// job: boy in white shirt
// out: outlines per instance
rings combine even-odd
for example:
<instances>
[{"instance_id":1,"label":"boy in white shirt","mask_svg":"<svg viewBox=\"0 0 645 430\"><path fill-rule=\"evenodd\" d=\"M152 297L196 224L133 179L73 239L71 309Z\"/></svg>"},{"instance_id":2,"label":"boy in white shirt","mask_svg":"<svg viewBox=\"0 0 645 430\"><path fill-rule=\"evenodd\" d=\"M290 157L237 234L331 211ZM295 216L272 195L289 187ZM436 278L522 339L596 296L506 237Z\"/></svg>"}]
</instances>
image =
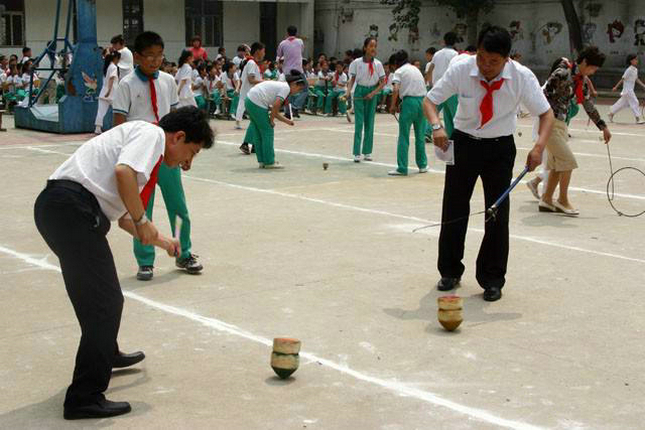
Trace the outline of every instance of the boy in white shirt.
<instances>
[{"instance_id":1,"label":"boy in white shirt","mask_svg":"<svg viewBox=\"0 0 645 430\"><path fill-rule=\"evenodd\" d=\"M231 119L235 119L235 115L239 99L239 77L237 69L234 63L228 62L223 65L223 72L221 76L221 80L223 85L223 89L225 96L224 98L226 107L223 109L227 112Z\"/></svg>"},{"instance_id":2,"label":"boy in white shirt","mask_svg":"<svg viewBox=\"0 0 645 430\"><path fill-rule=\"evenodd\" d=\"M125 40L122 35L116 35L111 40L112 49L120 53L120 59L118 64L119 72L119 79L121 80L134 70L134 60L132 52L129 50L125 44Z\"/></svg>"},{"instance_id":3,"label":"boy in white shirt","mask_svg":"<svg viewBox=\"0 0 645 430\"><path fill-rule=\"evenodd\" d=\"M385 85L379 94L379 104L376 111L381 112L387 109L388 103L388 99L391 95L393 91L393 84L392 82L394 65L388 62L384 67L386 75L385 81Z\"/></svg>"},{"instance_id":4,"label":"boy in white shirt","mask_svg":"<svg viewBox=\"0 0 645 430\"><path fill-rule=\"evenodd\" d=\"M241 83L240 90L240 100L246 100L246 97L251 88L262 81L262 74L260 70L259 65L265 57L265 45L260 42L254 42L251 48L251 54L253 58L248 59L243 68L240 79ZM238 104L236 111L236 129L242 129L241 124L245 110L245 103ZM240 146L240 150L247 155L251 154L251 150L249 147L249 142L245 142Z\"/></svg>"},{"instance_id":5,"label":"boy in white shirt","mask_svg":"<svg viewBox=\"0 0 645 430\"><path fill-rule=\"evenodd\" d=\"M326 100L331 92L331 83L333 76L329 70L329 64L327 60L322 60L320 64L321 69L319 71L317 75L317 80L315 85L316 105L315 109L312 113L315 115L319 112L327 114L332 111L323 108L326 106Z\"/></svg>"},{"instance_id":6,"label":"boy in white shirt","mask_svg":"<svg viewBox=\"0 0 645 430\"><path fill-rule=\"evenodd\" d=\"M426 129L426 122L423 107L423 103L426 90L424 76L416 66L411 65L408 61L408 55L406 51L400 50L390 58L389 65L396 71L392 74L393 90L392 99L390 105L390 113L395 114L397 110L396 106L399 98L401 99L399 121L399 134L397 148L397 160L398 168L387 173L393 176L408 176L408 157L410 128L414 125L415 141L415 160L420 173L427 173L427 160L424 137Z\"/></svg>"},{"instance_id":7,"label":"boy in white shirt","mask_svg":"<svg viewBox=\"0 0 645 430\"><path fill-rule=\"evenodd\" d=\"M92 418L103 418L125 414L131 411L130 403L108 401L103 394L108 387L113 368L127 367L145 359L143 352L124 354L119 351L117 340L124 300L111 250L106 236L113 221L118 221L120 227L147 245L160 247L173 257L181 252L180 245L176 239L163 236L146 217L146 205L152 205L149 199L161 165L190 167L194 157L203 148L211 148L214 137L205 114L193 108L185 108L171 113L163 118L158 126L142 121L135 121L116 127L84 144L50 176L46 187L37 198L34 208L36 226L49 247L59 259L65 286L80 325L82 335L76 358L72 382L66 392L64 404L64 418L70 420Z\"/></svg>"},{"instance_id":8,"label":"boy in white shirt","mask_svg":"<svg viewBox=\"0 0 645 430\"><path fill-rule=\"evenodd\" d=\"M373 37L369 37L364 40L363 51L363 57L358 58L351 63L349 68L350 80L346 92L346 98L349 98L355 85L353 97L355 116L355 126L353 150L354 162L359 163L361 152L365 161L372 161L373 135L377 101L377 96L385 84L385 73L382 63L375 57L377 53L377 40Z\"/></svg>"},{"instance_id":9,"label":"boy in white shirt","mask_svg":"<svg viewBox=\"0 0 645 430\"><path fill-rule=\"evenodd\" d=\"M628 67L625 71L621 79L611 91L616 91L622 82L623 88L619 99L615 104L611 106L608 117L612 123L614 115L623 109L629 106L631 108L636 120L637 125L643 123L643 118L641 118L641 113L639 109L639 102L634 90L635 84L638 83L641 87L645 88L645 84L638 78L638 57L634 53L627 56L627 63Z\"/></svg>"},{"instance_id":10,"label":"boy in white shirt","mask_svg":"<svg viewBox=\"0 0 645 430\"><path fill-rule=\"evenodd\" d=\"M347 110L346 105L346 99L342 96L346 93L346 89L348 81L347 75L343 72L344 64L338 61L335 65L335 72L332 76L332 90L329 97L327 99L327 103L325 108L325 112L329 112L329 115L333 115L332 110L332 104L333 100L337 100L338 110L339 114L346 115Z\"/></svg>"},{"instance_id":11,"label":"boy in white shirt","mask_svg":"<svg viewBox=\"0 0 645 430\"><path fill-rule=\"evenodd\" d=\"M164 43L162 38L154 32L143 32L135 39L135 54L138 66L135 71L120 81L113 103L114 121L115 127L127 121L141 120L156 124L172 110L179 106L177 86L173 77L166 73L159 71L163 58ZM191 274L200 273L203 268L191 251L191 224L181 179L180 169L170 167L162 163L159 172L158 184L161 189L169 218L171 229L174 233L176 218L180 217L182 221L180 236L182 252L176 260L176 266ZM137 279L144 281L152 279L155 255L154 247L143 244L134 238L134 252L138 265ZM154 188L146 214L152 220L155 193Z\"/></svg>"}]
</instances>

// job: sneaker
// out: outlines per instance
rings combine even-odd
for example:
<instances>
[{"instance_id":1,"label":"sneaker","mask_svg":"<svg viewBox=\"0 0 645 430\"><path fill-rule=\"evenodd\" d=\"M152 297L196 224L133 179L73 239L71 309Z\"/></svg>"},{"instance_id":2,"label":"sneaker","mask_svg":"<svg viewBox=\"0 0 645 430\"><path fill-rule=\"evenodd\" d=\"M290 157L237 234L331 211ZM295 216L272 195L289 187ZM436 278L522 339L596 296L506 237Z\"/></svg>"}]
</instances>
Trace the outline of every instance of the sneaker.
<instances>
[{"instance_id":1,"label":"sneaker","mask_svg":"<svg viewBox=\"0 0 645 430\"><path fill-rule=\"evenodd\" d=\"M535 183L534 180L530 180L527 182L527 186L533 195L537 200L540 200L540 196L538 188L538 184Z\"/></svg>"},{"instance_id":2,"label":"sneaker","mask_svg":"<svg viewBox=\"0 0 645 430\"><path fill-rule=\"evenodd\" d=\"M359 163L361 160L361 159L360 155L355 155L354 157L354 161L355 163Z\"/></svg>"},{"instance_id":3,"label":"sneaker","mask_svg":"<svg viewBox=\"0 0 645 430\"><path fill-rule=\"evenodd\" d=\"M609 112L608 117L611 123L613 123L614 114L610 113Z\"/></svg>"},{"instance_id":4,"label":"sneaker","mask_svg":"<svg viewBox=\"0 0 645 430\"><path fill-rule=\"evenodd\" d=\"M284 169L284 165L283 167L279 162L275 162L272 164L265 164L263 168L266 169Z\"/></svg>"},{"instance_id":5,"label":"sneaker","mask_svg":"<svg viewBox=\"0 0 645 430\"><path fill-rule=\"evenodd\" d=\"M236 123L234 127L234 129L239 130L243 130L243 129L239 122L237 120Z\"/></svg>"},{"instance_id":6,"label":"sneaker","mask_svg":"<svg viewBox=\"0 0 645 430\"><path fill-rule=\"evenodd\" d=\"M220 108L217 108L214 113L215 116L217 116L221 114L221 112Z\"/></svg>"},{"instance_id":7,"label":"sneaker","mask_svg":"<svg viewBox=\"0 0 645 430\"><path fill-rule=\"evenodd\" d=\"M429 171L428 167L422 167L424 168L419 168L419 173L421 173L419 174L426 173Z\"/></svg>"},{"instance_id":8,"label":"sneaker","mask_svg":"<svg viewBox=\"0 0 645 430\"><path fill-rule=\"evenodd\" d=\"M259 166L260 169L264 169L265 166L264 163L260 162L259 163L258 162Z\"/></svg>"},{"instance_id":9,"label":"sneaker","mask_svg":"<svg viewBox=\"0 0 645 430\"><path fill-rule=\"evenodd\" d=\"M96 126L94 133L95 135L99 135L102 134L102 128L100 126Z\"/></svg>"},{"instance_id":10,"label":"sneaker","mask_svg":"<svg viewBox=\"0 0 645 430\"><path fill-rule=\"evenodd\" d=\"M293 117L296 118L300 118L300 117L299 113L297 109L293 109Z\"/></svg>"},{"instance_id":11,"label":"sneaker","mask_svg":"<svg viewBox=\"0 0 645 430\"><path fill-rule=\"evenodd\" d=\"M250 147L250 151L252 154L256 153L255 146L256 145L251 145Z\"/></svg>"},{"instance_id":12,"label":"sneaker","mask_svg":"<svg viewBox=\"0 0 645 430\"><path fill-rule=\"evenodd\" d=\"M636 117L636 124L645 124L645 120L641 119L641 117Z\"/></svg>"},{"instance_id":13,"label":"sneaker","mask_svg":"<svg viewBox=\"0 0 645 430\"><path fill-rule=\"evenodd\" d=\"M366 161L373 161L372 156L371 154L364 154L363 158L365 162Z\"/></svg>"},{"instance_id":14,"label":"sneaker","mask_svg":"<svg viewBox=\"0 0 645 430\"><path fill-rule=\"evenodd\" d=\"M245 142L239 147L239 148L241 152L245 154L246 155L250 155L251 153L249 148L249 144Z\"/></svg>"},{"instance_id":15,"label":"sneaker","mask_svg":"<svg viewBox=\"0 0 645 430\"><path fill-rule=\"evenodd\" d=\"M284 114L285 118L291 120L292 118L291 114L288 109L285 109L285 113Z\"/></svg>"},{"instance_id":16,"label":"sneaker","mask_svg":"<svg viewBox=\"0 0 645 430\"><path fill-rule=\"evenodd\" d=\"M388 171L388 175L393 176L406 176L408 175L397 170L390 170L392 171Z\"/></svg>"},{"instance_id":17,"label":"sneaker","mask_svg":"<svg viewBox=\"0 0 645 430\"><path fill-rule=\"evenodd\" d=\"M203 267L197 260L198 255L190 254L187 258L181 259L176 259L176 267L181 269L185 269L189 274L196 274L202 271Z\"/></svg>"},{"instance_id":18,"label":"sneaker","mask_svg":"<svg viewBox=\"0 0 645 430\"><path fill-rule=\"evenodd\" d=\"M153 266L140 266L137 273L136 278L141 281L147 281L152 279L153 277Z\"/></svg>"}]
</instances>

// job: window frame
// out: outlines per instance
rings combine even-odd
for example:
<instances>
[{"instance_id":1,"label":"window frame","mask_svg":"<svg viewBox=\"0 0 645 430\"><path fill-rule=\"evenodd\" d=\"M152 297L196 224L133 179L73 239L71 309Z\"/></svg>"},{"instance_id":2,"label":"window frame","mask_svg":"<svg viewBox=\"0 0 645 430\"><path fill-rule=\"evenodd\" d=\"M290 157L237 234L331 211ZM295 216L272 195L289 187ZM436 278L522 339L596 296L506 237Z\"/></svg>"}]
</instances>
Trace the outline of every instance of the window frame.
<instances>
[{"instance_id":1,"label":"window frame","mask_svg":"<svg viewBox=\"0 0 645 430\"><path fill-rule=\"evenodd\" d=\"M122 0L123 32L123 36L127 46L132 46L137 35L145 30L144 23L144 0ZM135 3L138 3L139 9L139 13L135 15L130 12ZM134 27L131 22L135 17L138 21L137 27L134 32L137 34L132 34Z\"/></svg>"},{"instance_id":2,"label":"window frame","mask_svg":"<svg viewBox=\"0 0 645 430\"><path fill-rule=\"evenodd\" d=\"M184 0L185 28L186 46L191 47L192 45L191 40L195 35L199 35L202 39L202 47L220 47L223 43L223 4L222 0ZM206 14L206 1L211 1L216 4L216 13ZM212 18L214 25L212 29L212 40L207 39L206 23ZM188 14L193 10L188 3L199 2L199 10L194 14ZM200 32L195 31L197 21L199 24Z\"/></svg>"},{"instance_id":3,"label":"window frame","mask_svg":"<svg viewBox=\"0 0 645 430\"><path fill-rule=\"evenodd\" d=\"M9 23L9 34L5 36L6 40L11 43L7 44L0 44L0 48L15 48L22 47L26 46L26 29L25 10L24 1L22 1L22 10L10 10L5 7L0 16L5 19L8 19ZM22 43L15 43L14 34L14 17L19 15L21 24L22 34L20 35ZM4 6L4 2L2 5Z\"/></svg>"}]
</instances>

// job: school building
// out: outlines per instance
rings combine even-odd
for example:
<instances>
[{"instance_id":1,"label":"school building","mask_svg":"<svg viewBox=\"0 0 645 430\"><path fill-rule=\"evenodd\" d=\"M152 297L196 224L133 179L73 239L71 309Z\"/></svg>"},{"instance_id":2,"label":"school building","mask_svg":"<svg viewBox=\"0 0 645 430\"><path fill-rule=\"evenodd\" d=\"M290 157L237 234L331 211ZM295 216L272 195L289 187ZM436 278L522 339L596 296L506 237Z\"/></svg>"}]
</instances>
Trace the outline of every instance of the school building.
<instances>
[{"instance_id":1,"label":"school building","mask_svg":"<svg viewBox=\"0 0 645 430\"><path fill-rule=\"evenodd\" d=\"M200 35L211 59L215 57L218 47L225 46L228 58L234 56L238 45L260 40L267 45L267 55L274 56L276 46L285 37L287 25L296 25L304 40L313 40L314 16L314 0L250 1L246 0L94 0L97 8L97 34L99 46L107 46L114 35L123 34L130 45L138 33L147 30L158 32L165 39L167 59L175 62L184 48L190 44L190 40L195 34ZM0 0L0 53L5 54L15 53L20 55L23 45L31 47L35 56L42 52L53 34L57 0ZM65 17L68 0L64 0L61 15ZM307 42L308 55L313 55L313 44Z\"/></svg>"}]
</instances>

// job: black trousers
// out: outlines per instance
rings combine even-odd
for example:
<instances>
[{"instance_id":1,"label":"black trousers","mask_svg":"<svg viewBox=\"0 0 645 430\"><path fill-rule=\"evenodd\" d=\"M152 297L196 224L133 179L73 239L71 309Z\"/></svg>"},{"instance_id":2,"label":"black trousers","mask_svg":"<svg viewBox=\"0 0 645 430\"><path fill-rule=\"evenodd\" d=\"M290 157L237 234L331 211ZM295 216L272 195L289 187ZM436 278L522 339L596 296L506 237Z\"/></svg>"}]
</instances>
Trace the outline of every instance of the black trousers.
<instances>
[{"instance_id":1,"label":"black trousers","mask_svg":"<svg viewBox=\"0 0 645 430\"><path fill-rule=\"evenodd\" d=\"M48 245L59 259L65 286L81 328L81 338L77 353L72 382L66 393L65 407L83 406L100 400L109 384L115 352L118 348L117 339L124 299L121 290L113 258L106 236L110 228L110 222L102 212L96 199L91 193L77 183L66 181L48 181L47 186L37 198L34 210L36 226Z\"/></svg>"},{"instance_id":2,"label":"black trousers","mask_svg":"<svg viewBox=\"0 0 645 430\"><path fill-rule=\"evenodd\" d=\"M456 129L452 136L455 152L455 165L446 167L442 214L442 223L469 215L470 211L470 201L477 179L481 176L483 187L486 207L490 207L510 185L516 152L513 136L506 136L495 139L477 139ZM482 288L504 287L509 249L509 198L499 208L496 219L485 224L485 232L476 263L476 279ZM468 219L459 222L443 225L440 231L438 269L442 277L461 278L465 268L462 262Z\"/></svg>"}]
</instances>

